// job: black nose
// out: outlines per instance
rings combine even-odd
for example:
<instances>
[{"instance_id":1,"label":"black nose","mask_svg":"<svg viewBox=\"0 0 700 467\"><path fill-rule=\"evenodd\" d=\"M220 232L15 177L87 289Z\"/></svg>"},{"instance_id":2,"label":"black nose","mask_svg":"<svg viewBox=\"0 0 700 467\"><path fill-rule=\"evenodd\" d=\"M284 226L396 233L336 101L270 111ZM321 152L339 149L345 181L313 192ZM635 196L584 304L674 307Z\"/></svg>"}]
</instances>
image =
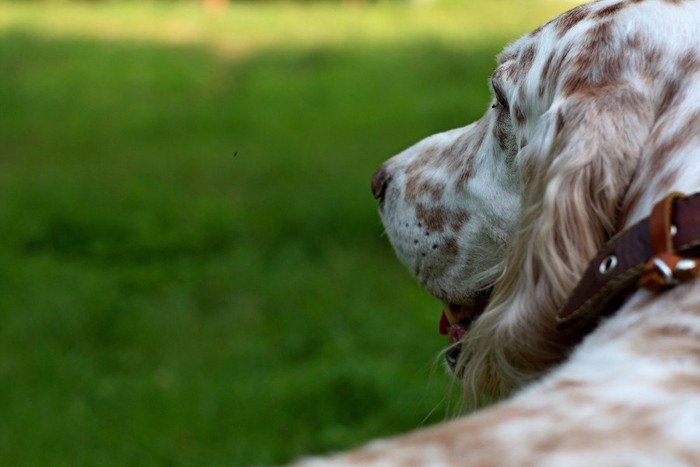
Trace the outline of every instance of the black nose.
<instances>
[{"instance_id":1,"label":"black nose","mask_svg":"<svg viewBox=\"0 0 700 467\"><path fill-rule=\"evenodd\" d=\"M385 166L383 164L373 175L371 183L372 193L375 198L381 201L384 198L386 190L391 179Z\"/></svg>"}]
</instances>

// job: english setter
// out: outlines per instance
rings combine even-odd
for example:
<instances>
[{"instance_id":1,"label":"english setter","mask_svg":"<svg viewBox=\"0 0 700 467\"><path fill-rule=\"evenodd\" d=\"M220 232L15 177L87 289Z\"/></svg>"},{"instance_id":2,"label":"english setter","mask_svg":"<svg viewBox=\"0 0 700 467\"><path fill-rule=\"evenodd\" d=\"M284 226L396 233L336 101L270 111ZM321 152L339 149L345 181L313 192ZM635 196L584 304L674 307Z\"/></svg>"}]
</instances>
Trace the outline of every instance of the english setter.
<instances>
[{"instance_id":1,"label":"english setter","mask_svg":"<svg viewBox=\"0 0 700 467\"><path fill-rule=\"evenodd\" d=\"M505 400L468 416L330 458L306 461L313 465L569 466L616 465L655 466L700 465L700 282L694 278L661 292L638 288L629 289L603 319L594 317L585 333L562 326L562 311L591 262L610 240L626 243L622 234L649 216L658 201L673 192L700 192L700 0L603 0L571 9L505 48L489 81L494 98L483 117L471 125L429 137L383 164L371 181L386 231L398 257L427 290L445 304L440 328L452 342L445 355L454 373L463 381L465 397L473 402ZM594 269L603 275L616 266L617 258L609 257ZM700 223L700 213L687 215Z\"/></svg>"}]
</instances>

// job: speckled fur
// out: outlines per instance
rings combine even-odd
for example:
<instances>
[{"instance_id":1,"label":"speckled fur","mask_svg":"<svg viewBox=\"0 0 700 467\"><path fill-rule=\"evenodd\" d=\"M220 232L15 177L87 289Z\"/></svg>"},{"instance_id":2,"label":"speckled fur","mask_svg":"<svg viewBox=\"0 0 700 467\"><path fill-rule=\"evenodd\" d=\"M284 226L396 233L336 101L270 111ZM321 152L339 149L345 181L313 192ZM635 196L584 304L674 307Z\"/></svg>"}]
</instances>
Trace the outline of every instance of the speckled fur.
<instances>
[{"instance_id":1,"label":"speckled fur","mask_svg":"<svg viewBox=\"0 0 700 467\"><path fill-rule=\"evenodd\" d=\"M661 295L640 290L579 345L554 330L556 313L601 245L614 234L648 215L655 201L672 191L700 192L700 0L602 0L570 10L505 48L492 77L493 102L482 118L467 127L432 136L386 162L381 170L386 183L381 215L397 255L421 284L442 301L466 305L482 288L495 287L490 302L459 344L463 351L454 373L463 380L467 400L484 395L505 400L466 417L326 459L307 460L304 465L566 466L615 465L653 466L700 465L700 281L689 282Z\"/></svg>"}]
</instances>

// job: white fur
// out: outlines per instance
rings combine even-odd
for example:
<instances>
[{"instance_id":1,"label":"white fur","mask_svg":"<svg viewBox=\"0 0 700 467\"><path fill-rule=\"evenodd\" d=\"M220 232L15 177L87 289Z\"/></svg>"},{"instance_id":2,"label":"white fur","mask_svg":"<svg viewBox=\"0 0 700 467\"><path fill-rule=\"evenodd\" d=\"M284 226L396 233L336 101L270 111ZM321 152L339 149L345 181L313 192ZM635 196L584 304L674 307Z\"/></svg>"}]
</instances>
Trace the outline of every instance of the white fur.
<instances>
[{"instance_id":1,"label":"white fur","mask_svg":"<svg viewBox=\"0 0 700 467\"><path fill-rule=\"evenodd\" d=\"M493 286L493 295L460 344L462 351L454 372L463 380L467 399L513 397L475 414L313 464L318 465L460 465L481 466L700 465L700 282L693 281L658 296L640 290L578 346L555 329L556 315L591 259L607 239L649 214L654 203L672 191L700 192L700 0L604 0L573 10L504 49L493 77L499 94L507 99L507 106L494 96L492 106L477 123L426 139L384 164L382 171L387 183L381 213L396 254L422 284L440 300L469 306L476 291Z\"/></svg>"}]
</instances>

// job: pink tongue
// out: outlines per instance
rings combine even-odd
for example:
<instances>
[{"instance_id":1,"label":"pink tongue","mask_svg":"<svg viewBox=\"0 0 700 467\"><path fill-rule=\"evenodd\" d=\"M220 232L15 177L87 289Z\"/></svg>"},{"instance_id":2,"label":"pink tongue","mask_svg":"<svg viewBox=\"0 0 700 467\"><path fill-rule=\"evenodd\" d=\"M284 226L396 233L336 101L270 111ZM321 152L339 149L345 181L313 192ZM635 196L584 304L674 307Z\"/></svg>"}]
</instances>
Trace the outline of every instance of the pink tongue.
<instances>
[{"instance_id":1,"label":"pink tongue","mask_svg":"<svg viewBox=\"0 0 700 467\"><path fill-rule=\"evenodd\" d=\"M466 331L464 327L460 324L456 324L451 326L448 330L449 339L451 344L456 342L460 340L464 335Z\"/></svg>"},{"instance_id":2,"label":"pink tongue","mask_svg":"<svg viewBox=\"0 0 700 467\"><path fill-rule=\"evenodd\" d=\"M439 323L439 333L442 335L448 335L451 344L461 339L464 335L466 331L465 327L460 324L450 324L450 323L445 312L443 310Z\"/></svg>"}]
</instances>

